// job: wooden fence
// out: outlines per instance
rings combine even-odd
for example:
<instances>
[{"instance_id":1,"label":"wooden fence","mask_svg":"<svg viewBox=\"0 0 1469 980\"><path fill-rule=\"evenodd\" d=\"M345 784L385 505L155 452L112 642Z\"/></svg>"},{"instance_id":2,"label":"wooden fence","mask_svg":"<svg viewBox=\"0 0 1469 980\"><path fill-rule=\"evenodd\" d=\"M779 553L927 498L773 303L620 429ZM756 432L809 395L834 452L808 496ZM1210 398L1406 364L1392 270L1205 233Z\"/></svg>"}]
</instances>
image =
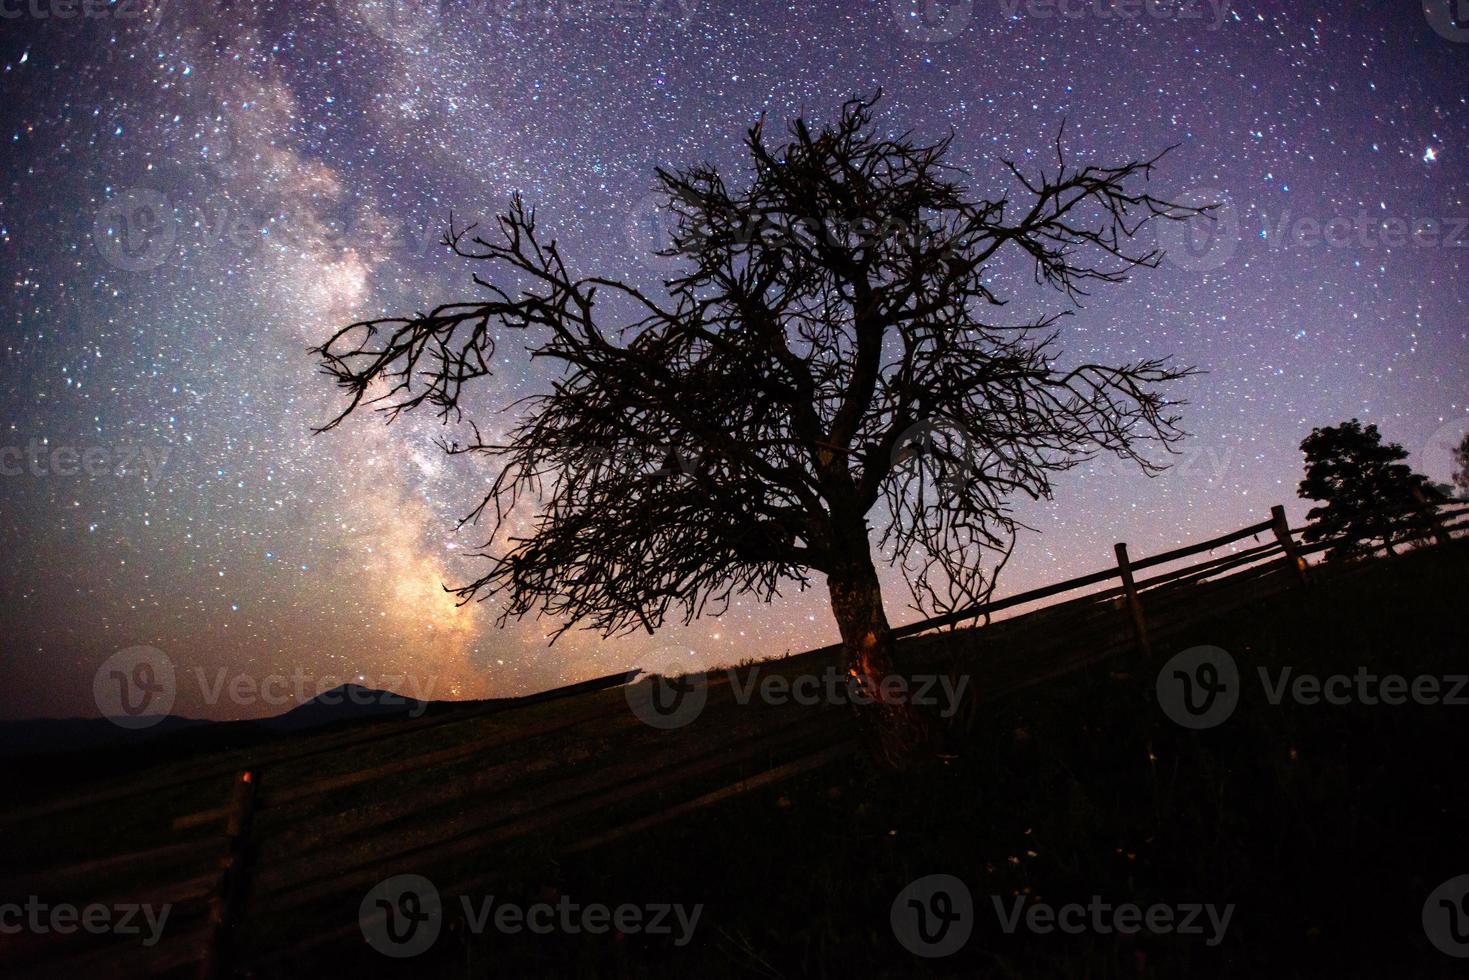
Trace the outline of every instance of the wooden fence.
<instances>
[{"instance_id":1,"label":"wooden fence","mask_svg":"<svg viewBox=\"0 0 1469 980\"><path fill-rule=\"evenodd\" d=\"M834 706L792 711L734 705L727 673L708 680L708 703L698 725L670 732L644 726L611 689L633 679L628 671L513 702L309 737L307 744L267 745L229 768L208 760L98 791L11 809L0 815L0 830L13 842L28 828L105 825L128 802L177 800L183 809L151 821L157 843L124 853L107 853L19 874L0 882L0 904L39 895L75 904L168 903L174 910L164 940L153 946L79 933L3 936L7 975L234 975L244 966L257 973L358 932L357 903L371 886L391 874L435 868L462 890L494 876L493 857L512 843L552 831L560 854L589 850L736 796L820 768L852 752L848 719ZM1025 630L1032 621L1054 644L1024 642L1025 657L986 666L985 700L1138 646L1146 653L1203 607L1210 613L1286 589L1306 587L1330 568L1306 559L1341 542L1307 543L1276 506L1268 520L1195 544L1140 558L1118 543L1112 565L1086 575L898 628L914 667L931 653L964 672L975 667L929 634L1030 605L1038 607L987 627ZM367 767L303 778L291 769L383 746L401 746L412 753ZM1469 528L1469 505L1456 501L1425 513L1425 543L1442 546ZM786 672L834 662L835 646L762 665ZM413 734L440 738L438 747L416 746ZM268 932L274 943L263 955L256 939ZM1206 554L1210 556L1164 572L1155 570ZM1214 589L1201 604L1200 586Z\"/></svg>"}]
</instances>

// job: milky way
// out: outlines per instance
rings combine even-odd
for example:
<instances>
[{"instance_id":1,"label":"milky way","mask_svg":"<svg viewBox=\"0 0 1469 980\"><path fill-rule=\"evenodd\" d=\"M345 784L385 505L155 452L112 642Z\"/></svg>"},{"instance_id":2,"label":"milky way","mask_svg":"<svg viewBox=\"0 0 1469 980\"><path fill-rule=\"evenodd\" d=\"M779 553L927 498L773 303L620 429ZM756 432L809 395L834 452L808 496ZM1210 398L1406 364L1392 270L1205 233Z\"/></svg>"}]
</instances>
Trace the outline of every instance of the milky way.
<instances>
[{"instance_id":1,"label":"milky way","mask_svg":"<svg viewBox=\"0 0 1469 980\"><path fill-rule=\"evenodd\" d=\"M1086 358L1174 354L1210 372L1187 385L1184 425L1192 434L1173 470L1155 480L1104 462L1064 479L1054 501L1020 508L1030 525L998 590L1005 594L1104 566L1119 539L1139 555L1252 523L1281 501L1298 517L1299 441L1313 427L1355 416L1375 422L1436 477L1446 476L1446 442L1469 426L1469 33L1407 1L1277 7L1240 3L838 2L566 2L342 0L296 4L5 2L0 117L8 174L0 207L0 262L4 262L3 617L3 716L92 712L92 673L109 653L139 643L158 647L184 672L379 680L409 673L435 698L515 694L675 655L694 667L803 649L835 638L823 589L734 606L723 618L616 641L576 632L547 648L552 622L496 623L494 602L459 609L440 586L470 579L485 530L455 526L490 478L482 462L440 454L436 421L359 418L317 437L337 398L306 352L334 326L474 295L468 268L437 245L446 220L490 218L517 189L535 204L577 269L657 284L646 233L653 168L711 160L737 175L740 138L758 117L828 116L850 95L884 89L879 124L932 137L955 132L955 154L979 194L1005 189L1001 157L1031 168L1047 163L1063 119L1069 156L1113 163L1176 146L1154 178L1158 193L1226 205L1209 237L1175 242L1164 266L1094 295L1065 327L1064 349ZM475 399L484 416L547 382L515 343L503 343L494 380ZM261 704L209 703L182 687L176 712L226 717L266 713ZM1062 300L1019 289L1015 321ZM912 618L896 586L887 600L894 620Z\"/></svg>"}]
</instances>

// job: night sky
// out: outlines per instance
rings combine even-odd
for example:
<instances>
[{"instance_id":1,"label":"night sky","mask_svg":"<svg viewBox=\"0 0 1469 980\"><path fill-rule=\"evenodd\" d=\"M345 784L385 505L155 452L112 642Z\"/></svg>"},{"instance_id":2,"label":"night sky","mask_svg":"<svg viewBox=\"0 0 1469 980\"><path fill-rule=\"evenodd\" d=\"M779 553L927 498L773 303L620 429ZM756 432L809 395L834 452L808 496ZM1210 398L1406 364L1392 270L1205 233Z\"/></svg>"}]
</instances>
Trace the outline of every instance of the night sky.
<instances>
[{"instance_id":1,"label":"night sky","mask_svg":"<svg viewBox=\"0 0 1469 980\"><path fill-rule=\"evenodd\" d=\"M454 528L490 478L483 461L441 455L431 417L393 424L363 414L324 436L310 433L340 406L306 349L346 322L474 297L470 266L436 245L447 218L487 218L521 190L576 268L655 286L662 266L650 256L652 170L712 160L734 177L744 130L758 118L830 117L845 98L883 88L879 124L933 138L955 130L955 154L980 194L1006 187L998 158L1040 166L1064 118L1070 159L1117 163L1178 144L1154 179L1159 195L1226 202L1215 237L1179 243L1165 266L1096 293L1065 327L1063 348L1078 358L1173 354L1210 372L1184 384L1186 443L1173 471L1155 479L1103 462L1061 480L1055 502L1019 510L1040 532L1023 536L998 590L1006 594L1106 566L1116 540L1142 555L1256 522L1282 501L1299 520L1300 441L1312 427L1359 416L1414 451L1418 467L1446 478L1447 443L1469 426L1469 32L1432 26L1418 1L1154 6L1126 19L1113 3L1072 2L1070 19L1032 3L800 2L443 0L442 6L373 0L101 6L42 0L4 7L0 131L5 143L0 259L4 266L0 606L0 718L93 713L92 674L107 655L136 644L156 645L188 676L295 674L371 682L409 673L432 698L519 694L679 654L691 668L804 649L836 639L824 587L766 604L739 601L725 617L622 640L571 632L548 649L552 623L528 620L497 628L494 602L459 609L440 586L473 578L485 530ZM547 382L513 341L500 346L497 377L474 399L483 416ZM201 699L197 684L181 684L175 713L235 718L284 709ZM1016 323L1065 301L1022 286L1024 269L999 268ZM895 622L913 618L895 575L886 602Z\"/></svg>"}]
</instances>

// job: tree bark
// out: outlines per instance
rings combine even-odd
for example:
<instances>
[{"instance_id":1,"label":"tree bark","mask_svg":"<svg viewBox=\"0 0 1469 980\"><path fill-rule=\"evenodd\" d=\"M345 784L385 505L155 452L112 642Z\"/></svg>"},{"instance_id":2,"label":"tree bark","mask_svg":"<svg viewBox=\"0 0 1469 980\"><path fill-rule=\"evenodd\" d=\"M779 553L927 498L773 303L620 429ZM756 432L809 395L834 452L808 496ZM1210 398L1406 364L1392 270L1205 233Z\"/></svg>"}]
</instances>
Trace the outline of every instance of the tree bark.
<instances>
[{"instance_id":1,"label":"tree bark","mask_svg":"<svg viewBox=\"0 0 1469 980\"><path fill-rule=\"evenodd\" d=\"M827 579L832 608L841 636L855 714L870 758L883 769L907 769L939 749L939 730L932 718L911 702L912 684L905 684L899 692L891 680L885 692L883 680L897 676L894 662L895 640L883 608L879 581L870 559L856 561Z\"/></svg>"}]
</instances>

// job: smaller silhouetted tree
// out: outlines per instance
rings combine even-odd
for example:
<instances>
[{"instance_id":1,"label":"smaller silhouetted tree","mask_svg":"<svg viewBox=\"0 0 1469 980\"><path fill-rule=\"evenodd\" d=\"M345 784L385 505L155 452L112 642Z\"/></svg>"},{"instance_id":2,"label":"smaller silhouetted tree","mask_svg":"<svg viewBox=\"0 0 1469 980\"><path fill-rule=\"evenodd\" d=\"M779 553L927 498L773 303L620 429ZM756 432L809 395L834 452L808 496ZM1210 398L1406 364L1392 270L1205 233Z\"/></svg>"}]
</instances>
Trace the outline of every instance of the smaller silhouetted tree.
<instances>
[{"instance_id":1,"label":"smaller silhouetted tree","mask_svg":"<svg viewBox=\"0 0 1469 980\"><path fill-rule=\"evenodd\" d=\"M1432 505L1445 499L1427 477L1415 472L1403 462L1409 454L1399 443L1384 443L1377 428L1354 419L1336 426L1315 429L1300 445L1306 460L1306 475L1297 488L1299 497L1324 502L1310 510L1304 537L1308 543L1334 539L1340 540L1326 552L1329 561L1367 556L1379 543L1395 554L1394 544L1427 537L1431 532Z\"/></svg>"},{"instance_id":2,"label":"smaller silhouetted tree","mask_svg":"<svg viewBox=\"0 0 1469 980\"><path fill-rule=\"evenodd\" d=\"M1452 478L1452 489L1456 490L1460 495L1469 496L1469 432L1466 432L1453 451L1453 458L1455 469Z\"/></svg>"}]
</instances>

